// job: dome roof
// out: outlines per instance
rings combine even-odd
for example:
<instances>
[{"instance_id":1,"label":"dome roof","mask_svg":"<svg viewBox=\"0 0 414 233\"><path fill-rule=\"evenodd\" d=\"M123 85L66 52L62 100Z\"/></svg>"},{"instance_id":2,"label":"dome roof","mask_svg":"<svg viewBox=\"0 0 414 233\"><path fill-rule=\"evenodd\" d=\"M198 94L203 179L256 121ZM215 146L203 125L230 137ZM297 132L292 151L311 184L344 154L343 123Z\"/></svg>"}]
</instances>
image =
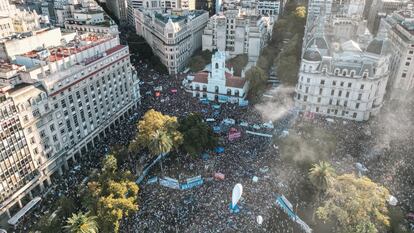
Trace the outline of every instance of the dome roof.
<instances>
[{"instance_id":1,"label":"dome roof","mask_svg":"<svg viewBox=\"0 0 414 233\"><path fill-rule=\"evenodd\" d=\"M318 47L316 48L323 49L328 49L328 44L324 38L318 37L314 37L316 38L312 38L309 42L308 45L314 45L314 44Z\"/></svg>"},{"instance_id":2,"label":"dome roof","mask_svg":"<svg viewBox=\"0 0 414 233\"><path fill-rule=\"evenodd\" d=\"M319 51L316 45L312 45L311 47L306 49L303 56L303 59L310 61L321 61L322 59L321 53Z\"/></svg>"}]
</instances>

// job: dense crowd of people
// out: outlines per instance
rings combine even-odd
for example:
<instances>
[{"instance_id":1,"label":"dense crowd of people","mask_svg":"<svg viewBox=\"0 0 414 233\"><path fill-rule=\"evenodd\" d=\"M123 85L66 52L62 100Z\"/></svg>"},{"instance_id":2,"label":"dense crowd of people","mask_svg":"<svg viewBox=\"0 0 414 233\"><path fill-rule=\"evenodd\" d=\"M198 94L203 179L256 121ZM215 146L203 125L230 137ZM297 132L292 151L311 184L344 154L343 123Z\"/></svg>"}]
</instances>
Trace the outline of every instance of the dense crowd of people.
<instances>
[{"instance_id":1,"label":"dense crowd of people","mask_svg":"<svg viewBox=\"0 0 414 233\"><path fill-rule=\"evenodd\" d=\"M192 112L200 113L205 119L214 118L215 122L209 123L212 127L219 126L219 146L224 148L224 152L206 151L209 157L191 156L179 151L172 152L164 161L164 175L179 180L201 175L204 181L203 185L187 190L177 190L161 186L157 183L147 184L145 179L140 186L140 193L138 198L139 208L138 212L123 219L120 232L285 232L299 231L298 226L281 210L276 205L276 197L283 194L292 202L298 215L306 221L310 221L314 206L313 191L309 188L306 171L299 169L294 163L288 163L281 158L276 138L281 137L282 132L297 129L305 122L310 122L314 125L336 135L336 149L329 159L339 173L355 172L355 162L364 163L369 170L366 175L385 185L398 200L400 205L407 211L414 211L413 194L414 161L411 155L414 139L411 131L404 140L392 142L389 147L377 149L377 139L383 132L375 125L342 120L328 121L324 118L317 117L309 119L291 111L273 123L275 128L263 127L260 112L251 106L245 107L227 103L203 103L197 98L192 97L182 85L183 75L171 76L158 73L139 61L136 68L141 79L140 91L142 98L139 108L125 121L118 125L103 139L68 171L62 176L58 176L43 199L30 215L24 219L17 232L25 232L38 222L41 216L54 211L55 202L63 196L79 200L79 191L73 188L87 182L87 178L94 169L99 169L101 159L114 146L126 147L133 139L136 132L136 123L147 110L153 109L172 116L183 117ZM121 169L129 170L136 175L151 158L143 152L135 155L130 155L119 165ZM236 183L241 183L244 189L240 205L240 214L230 214L231 192ZM241 137L229 142L227 136L228 131L232 126L241 132ZM247 130L274 135L274 139L246 133ZM149 177L162 176L157 166L150 171ZM235 120L235 124L223 124L223 120L229 118ZM215 173L224 173L224 179L213 178ZM258 224L256 219L259 215L263 217L263 224ZM241 126L240 122L245 122L249 126Z\"/></svg>"}]
</instances>

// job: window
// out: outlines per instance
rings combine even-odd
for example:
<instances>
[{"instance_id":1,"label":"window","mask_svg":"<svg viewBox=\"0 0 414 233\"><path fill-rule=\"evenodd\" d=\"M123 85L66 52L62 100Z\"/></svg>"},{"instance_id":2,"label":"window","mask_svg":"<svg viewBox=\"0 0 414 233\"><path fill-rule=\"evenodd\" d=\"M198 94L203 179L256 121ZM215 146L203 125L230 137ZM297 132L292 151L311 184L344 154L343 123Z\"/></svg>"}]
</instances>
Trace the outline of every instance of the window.
<instances>
[{"instance_id":1,"label":"window","mask_svg":"<svg viewBox=\"0 0 414 233\"><path fill-rule=\"evenodd\" d=\"M342 90L340 90L338 94L338 95L340 98L342 94Z\"/></svg>"},{"instance_id":2,"label":"window","mask_svg":"<svg viewBox=\"0 0 414 233\"><path fill-rule=\"evenodd\" d=\"M357 117L357 113L353 113L353 118L356 118Z\"/></svg>"},{"instance_id":3,"label":"window","mask_svg":"<svg viewBox=\"0 0 414 233\"><path fill-rule=\"evenodd\" d=\"M308 95L307 97L305 94L304 98L304 102L308 101L307 100Z\"/></svg>"},{"instance_id":4,"label":"window","mask_svg":"<svg viewBox=\"0 0 414 233\"><path fill-rule=\"evenodd\" d=\"M333 81L332 84L334 86L336 86L336 81Z\"/></svg>"},{"instance_id":5,"label":"window","mask_svg":"<svg viewBox=\"0 0 414 233\"><path fill-rule=\"evenodd\" d=\"M321 89L320 87L319 94L321 95L323 91L322 87Z\"/></svg>"},{"instance_id":6,"label":"window","mask_svg":"<svg viewBox=\"0 0 414 233\"><path fill-rule=\"evenodd\" d=\"M406 75L406 73L402 73L402 77L401 75L402 78L406 78L407 73Z\"/></svg>"},{"instance_id":7,"label":"window","mask_svg":"<svg viewBox=\"0 0 414 233\"><path fill-rule=\"evenodd\" d=\"M347 107L347 101L344 101L344 107Z\"/></svg>"},{"instance_id":8,"label":"window","mask_svg":"<svg viewBox=\"0 0 414 233\"><path fill-rule=\"evenodd\" d=\"M321 97L317 97L319 98L317 100L319 104L321 101Z\"/></svg>"},{"instance_id":9,"label":"window","mask_svg":"<svg viewBox=\"0 0 414 233\"><path fill-rule=\"evenodd\" d=\"M326 84L325 83L325 80L321 80L320 83L322 85Z\"/></svg>"},{"instance_id":10,"label":"window","mask_svg":"<svg viewBox=\"0 0 414 233\"><path fill-rule=\"evenodd\" d=\"M343 87L344 86L344 82L340 82L340 86Z\"/></svg>"},{"instance_id":11,"label":"window","mask_svg":"<svg viewBox=\"0 0 414 233\"><path fill-rule=\"evenodd\" d=\"M299 93L297 96L298 101L299 100L301 99L301 95Z\"/></svg>"},{"instance_id":12,"label":"window","mask_svg":"<svg viewBox=\"0 0 414 233\"><path fill-rule=\"evenodd\" d=\"M349 96L350 92L347 92L346 95L347 99Z\"/></svg>"},{"instance_id":13,"label":"window","mask_svg":"<svg viewBox=\"0 0 414 233\"><path fill-rule=\"evenodd\" d=\"M330 106L331 104L332 106L332 102L333 102L331 98L329 101Z\"/></svg>"},{"instance_id":14,"label":"window","mask_svg":"<svg viewBox=\"0 0 414 233\"><path fill-rule=\"evenodd\" d=\"M306 87L305 92L306 93L308 93L309 87Z\"/></svg>"},{"instance_id":15,"label":"window","mask_svg":"<svg viewBox=\"0 0 414 233\"><path fill-rule=\"evenodd\" d=\"M353 83L348 83L348 88L351 88L352 84Z\"/></svg>"},{"instance_id":16,"label":"window","mask_svg":"<svg viewBox=\"0 0 414 233\"><path fill-rule=\"evenodd\" d=\"M356 107L355 105L356 109L359 109L360 103L356 103Z\"/></svg>"},{"instance_id":17,"label":"window","mask_svg":"<svg viewBox=\"0 0 414 233\"><path fill-rule=\"evenodd\" d=\"M307 78L307 83L310 83L310 78Z\"/></svg>"},{"instance_id":18,"label":"window","mask_svg":"<svg viewBox=\"0 0 414 233\"><path fill-rule=\"evenodd\" d=\"M362 84L360 88L362 91L364 88L364 84Z\"/></svg>"},{"instance_id":19,"label":"window","mask_svg":"<svg viewBox=\"0 0 414 233\"><path fill-rule=\"evenodd\" d=\"M362 98L362 94L359 94L358 96L358 100L361 100Z\"/></svg>"},{"instance_id":20,"label":"window","mask_svg":"<svg viewBox=\"0 0 414 233\"><path fill-rule=\"evenodd\" d=\"M331 90L331 96L333 96L335 91L333 90Z\"/></svg>"},{"instance_id":21,"label":"window","mask_svg":"<svg viewBox=\"0 0 414 233\"><path fill-rule=\"evenodd\" d=\"M51 124L50 127L49 127L51 132L54 132L55 131L55 127L54 124Z\"/></svg>"},{"instance_id":22,"label":"window","mask_svg":"<svg viewBox=\"0 0 414 233\"><path fill-rule=\"evenodd\" d=\"M316 110L314 111L319 112L319 107L316 107Z\"/></svg>"}]
</instances>

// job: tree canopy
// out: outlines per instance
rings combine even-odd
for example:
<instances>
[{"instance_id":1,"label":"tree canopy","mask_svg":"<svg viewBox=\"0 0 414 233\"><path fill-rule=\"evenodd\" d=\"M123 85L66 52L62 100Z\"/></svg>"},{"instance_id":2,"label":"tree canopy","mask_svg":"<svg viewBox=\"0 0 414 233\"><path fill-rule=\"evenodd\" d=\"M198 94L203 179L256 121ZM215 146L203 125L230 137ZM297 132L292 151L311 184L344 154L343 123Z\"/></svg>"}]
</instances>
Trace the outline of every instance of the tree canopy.
<instances>
[{"instance_id":1,"label":"tree canopy","mask_svg":"<svg viewBox=\"0 0 414 233\"><path fill-rule=\"evenodd\" d=\"M320 161L319 164L314 164L310 170L309 171L309 178L311 182L315 187L318 190L322 192L326 191L333 179L335 174L335 170L333 168L329 163L324 161Z\"/></svg>"},{"instance_id":2,"label":"tree canopy","mask_svg":"<svg viewBox=\"0 0 414 233\"><path fill-rule=\"evenodd\" d=\"M72 217L68 218L66 222L68 224L64 227L68 232L73 233L98 233L98 226L96 220L97 216L90 216L89 213L83 214L85 213L80 212L77 214L72 214Z\"/></svg>"},{"instance_id":3,"label":"tree canopy","mask_svg":"<svg viewBox=\"0 0 414 233\"><path fill-rule=\"evenodd\" d=\"M255 66L251 68L246 72L246 79L249 83L249 90L248 95L249 99L253 102L255 102L259 101L265 89L267 83L268 77L266 73L260 68L256 66Z\"/></svg>"},{"instance_id":4,"label":"tree canopy","mask_svg":"<svg viewBox=\"0 0 414 233\"><path fill-rule=\"evenodd\" d=\"M117 232L119 231L119 225L122 218L138 210L137 197L139 189L137 185L132 178L132 176L127 172L118 171L116 158L112 155L109 155L104 159L103 164L102 173L94 180L88 183L88 192L86 193L87 197L84 201L84 205L98 216L97 221L99 224L100 232L108 233Z\"/></svg>"},{"instance_id":5,"label":"tree canopy","mask_svg":"<svg viewBox=\"0 0 414 233\"><path fill-rule=\"evenodd\" d=\"M180 126L178 129L183 135L184 140L183 143L183 147L188 154L196 155L200 153L204 150L214 148L217 144L218 140L211 128L206 123L202 121L201 115L197 113L191 113L186 117L180 120Z\"/></svg>"},{"instance_id":6,"label":"tree canopy","mask_svg":"<svg viewBox=\"0 0 414 233\"><path fill-rule=\"evenodd\" d=\"M131 148L141 147L148 148L152 155L156 155L160 154L155 145L156 139L164 138L168 138L171 142L173 148L178 148L182 143L183 138L181 133L177 130L178 126L178 122L176 117L172 117L161 113L152 109L147 111L143 117L138 123L137 128L138 128L135 142L131 144Z\"/></svg>"},{"instance_id":7,"label":"tree canopy","mask_svg":"<svg viewBox=\"0 0 414 233\"><path fill-rule=\"evenodd\" d=\"M387 202L389 195L389 191L384 187L375 183L366 177L359 178L352 174L345 174L336 177L332 183L329 186L326 193L327 197L322 206L318 208L316 213L320 219L324 220L331 219L337 222L339 227L342 232L364 233L376 233L390 224L388 215Z\"/></svg>"}]
</instances>

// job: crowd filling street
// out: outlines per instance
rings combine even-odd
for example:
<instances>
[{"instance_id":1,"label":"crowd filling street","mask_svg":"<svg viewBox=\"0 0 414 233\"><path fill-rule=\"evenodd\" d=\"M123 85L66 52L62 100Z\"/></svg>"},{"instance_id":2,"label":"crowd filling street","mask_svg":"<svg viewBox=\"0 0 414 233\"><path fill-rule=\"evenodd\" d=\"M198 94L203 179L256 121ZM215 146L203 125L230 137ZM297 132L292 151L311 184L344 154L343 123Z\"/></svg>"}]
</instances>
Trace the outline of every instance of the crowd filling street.
<instances>
[{"instance_id":1,"label":"crowd filling street","mask_svg":"<svg viewBox=\"0 0 414 233\"><path fill-rule=\"evenodd\" d=\"M219 145L225 151L206 151L203 155L195 156L188 155L183 152L172 152L163 160L164 176L179 180L184 180L191 177L201 176L205 183L187 190L178 190L162 186L158 183L149 183L147 179L162 176L159 166L155 166L141 184L138 200L139 208L138 212L125 218L121 224L121 232L291 232L300 232L299 227L281 210L276 205L276 197L283 194L294 206L299 216L318 232L318 226L310 225L314 206L314 194L307 180L307 170L302 169L296 164L281 157L279 139L283 132L299 132L304 138L308 132L302 131L304 125L309 124L336 135L335 150L327 157L338 173L356 172L355 163L364 164L368 170L365 175L387 187L398 200L398 206L407 212L414 211L414 160L411 154L414 148L413 131L400 125L390 129L404 131L404 137L396 138L391 135L383 119L376 119L367 123L359 123L336 119L332 122L322 118L309 119L297 113L287 112L282 119L276 119L272 127L265 127L262 115L254 106L241 107L236 104L220 103L203 103L186 91L182 83L184 75L170 76L158 73L140 61L136 61L135 67L141 80L140 90L142 98L138 109L128 120L117 126L110 134L68 171L63 176L56 178L42 202L20 225L17 232L25 232L38 222L42 214L54 212L52 208L59 197L66 196L79 200L79 192L74 188L85 184L91 171L100 168L100 159L106 154L110 153L110 148L115 145L127 146L136 133L136 123L147 110L153 109L172 116L183 117L192 112L199 112L205 119L214 118L215 122L208 122L213 127L221 127L217 132L220 136ZM121 169L127 169L137 175L152 158L144 152L129 157L120 165ZM230 213L231 193L236 183L243 184L243 194L240 203L240 212L236 214ZM233 127L241 133L241 137L230 142L227 137L228 131ZM247 130L273 135L273 138L249 134ZM234 125L220 123L226 119L235 119ZM263 217L263 223L259 225L256 220L258 215ZM408 115L414 116L409 109L404 109ZM155 89L159 91L160 96L155 96ZM223 176L217 177L218 172Z\"/></svg>"}]
</instances>

